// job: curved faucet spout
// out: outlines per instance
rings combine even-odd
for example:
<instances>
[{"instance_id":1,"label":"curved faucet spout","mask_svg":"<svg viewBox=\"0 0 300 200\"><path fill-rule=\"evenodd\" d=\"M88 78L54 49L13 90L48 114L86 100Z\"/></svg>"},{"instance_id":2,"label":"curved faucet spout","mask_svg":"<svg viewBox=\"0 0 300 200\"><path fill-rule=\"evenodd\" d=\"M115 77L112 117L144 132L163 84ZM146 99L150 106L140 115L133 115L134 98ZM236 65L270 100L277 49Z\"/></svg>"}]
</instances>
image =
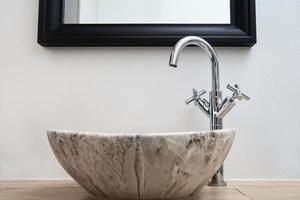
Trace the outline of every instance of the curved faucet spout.
<instances>
[{"instance_id":1,"label":"curved faucet spout","mask_svg":"<svg viewBox=\"0 0 300 200\"><path fill-rule=\"evenodd\" d=\"M219 78L219 67L217 55L215 51L211 45L203 39L199 37L195 36L188 36L178 41L173 50L171 54L169 65L173 67L177 67L179 56L181 52L186 46L191 45L195 45L201 47L209 56L211 61L212 71L212 91L213 95L215 95L220 91Z\"/></svg>"}]
</instances>

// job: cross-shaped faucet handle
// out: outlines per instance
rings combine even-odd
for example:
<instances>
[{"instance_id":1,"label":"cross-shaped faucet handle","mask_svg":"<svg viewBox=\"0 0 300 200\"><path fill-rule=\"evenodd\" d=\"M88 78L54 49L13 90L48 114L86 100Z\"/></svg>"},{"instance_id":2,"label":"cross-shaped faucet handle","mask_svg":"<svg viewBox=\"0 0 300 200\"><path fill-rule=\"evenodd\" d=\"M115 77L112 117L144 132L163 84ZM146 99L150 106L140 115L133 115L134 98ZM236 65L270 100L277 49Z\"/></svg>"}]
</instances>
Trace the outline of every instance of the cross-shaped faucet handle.
<instances>
[{"instance_id":1,"label":"cross-shaped faucet handle","mask_svg":"<svg viewBox=\"0 0 300 200\"><path fill-rule=\"evenodd\" d=\"M207 93L206 92L205 90L201 90L199 93L196 89L193 89L193 96L189 98L185 101L186 104L190 104L191 102L198 101L200 99L202 103L206 106L210 105L209 104L209 102L204 99L201 99L201 96Z\"/></svg>"},{"instance_id":2,"label":"cross-shaped faucet handle","mask_svg":"<svg viewBox=\"0 0 300 200\"><path fill-rule=\"evenodd\" d=\"M237 85L236 83L234 87L229 84L228 83L227 88L233 92L233 94L232 98L235 99L242 100L244 99L248 101L249 99L250 101L250 97L243 93L241 91L238 85L238 83Z\"/></svg>"}]
</instances>

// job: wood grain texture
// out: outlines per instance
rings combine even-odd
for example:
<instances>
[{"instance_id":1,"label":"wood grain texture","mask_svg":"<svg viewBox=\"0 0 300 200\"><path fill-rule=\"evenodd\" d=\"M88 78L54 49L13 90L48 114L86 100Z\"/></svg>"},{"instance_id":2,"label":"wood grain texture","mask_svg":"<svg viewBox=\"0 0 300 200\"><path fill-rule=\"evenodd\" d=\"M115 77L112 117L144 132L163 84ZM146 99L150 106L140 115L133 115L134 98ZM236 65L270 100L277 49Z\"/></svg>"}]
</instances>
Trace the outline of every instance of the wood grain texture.
<instances>
[{"instance_id":1,"label":"wood grain texture","mask_svg":"<svg viewBox=\"0 0 300 200\"><path fill-rule=\"evenodd\" d=\"M89 194L76 183L73 181L55 181L0 181L0 200L95 200L95 198L89 196ZM193 197L193 200L249 200L247 197L234 188L229 187L219 188L205 186L198 195Z\"/></svg>"},{"instance_id":2,"label":"wood grain texture","mask_svg":"<svg viewBox=\"0 0 300 200\"><path fill-rule=\"evenodd\" d=\"M205 186L198 195L193 198L193 200L270 200L300 200L300 181L228 181L228 187L213 187ZM94 198L90 197L88 193L72 180L42 180L38 181L0 181L0 200L95 200Z\"/></svg>"},{"instance_id":3,"label":"wood grain texture","mask_svg":"<svg viewBox=\"0 0 300 200\"><path fill-rule=\"evenodd\" d=\"M261 182L255 181L234 181L229 183L229 186L237 188L238 190L247 195L250 199L257 200L300 200L300 181L259 181Z\"/></svg>"},{"instance_id":4,"label":"wood grain texture","mask_svg":"<svg viewBox=\"0 0 300 200\"><path fill-rule=\"evenodd\" d=\"M84 188L93 196L103 199L184 199L196 196L209 179L220 167L229 151L233 141L234 133L232 130L217 130L219 131L167 133L143 134L117 134L59 131L49 131L48 136L51 146L57 158L66 171Z\"/></svg>"}]
</instances>

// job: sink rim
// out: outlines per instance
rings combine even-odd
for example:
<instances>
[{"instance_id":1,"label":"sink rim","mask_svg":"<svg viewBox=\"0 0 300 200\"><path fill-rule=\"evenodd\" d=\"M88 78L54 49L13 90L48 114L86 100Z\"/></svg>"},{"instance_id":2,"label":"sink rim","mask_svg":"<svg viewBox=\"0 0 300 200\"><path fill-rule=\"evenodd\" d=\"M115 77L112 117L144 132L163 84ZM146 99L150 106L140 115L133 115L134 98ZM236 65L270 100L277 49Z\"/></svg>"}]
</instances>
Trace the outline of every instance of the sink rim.
<instances>
[{"instance_id":1,"label":"sink rim","mask_svg":"<svg viewBox=\"0 0 300 200\"><path fill-rule=\"evenodd\" d=\"M111 137L120 137L125 136L123 137L138 136L142 137L161 136L170 136L191 135L199 133L206 134L214 132L214 133L227 135L228 134L236 134L235 129L228 129L208 130L200 130L188 131L168 132L147 132L143 133L131 132L126 132L122 133L118 132L105 132L87 131L83 131L63 130L51 129L47 131L47 135L54 134L68 134L72 135L73 134L87 136Z\"/></svg>"}]
</instances>

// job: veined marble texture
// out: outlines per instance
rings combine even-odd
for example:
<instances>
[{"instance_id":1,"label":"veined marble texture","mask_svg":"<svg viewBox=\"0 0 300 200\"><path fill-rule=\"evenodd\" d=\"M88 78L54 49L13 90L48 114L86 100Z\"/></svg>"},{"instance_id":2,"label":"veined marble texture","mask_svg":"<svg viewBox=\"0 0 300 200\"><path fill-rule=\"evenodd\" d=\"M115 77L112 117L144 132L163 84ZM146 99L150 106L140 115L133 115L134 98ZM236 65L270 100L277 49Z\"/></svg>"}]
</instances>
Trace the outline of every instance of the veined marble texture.
<instances>
[{"instance_id":1,"label":"veined marble texture","mask_svg":"<svg viewBox=\"0 0 300 200\"><path fill-rule=\"evenodd\" d=\"M93 196L102 199L119 200L156 199L192 199L217 171L226 157L231 147L235 134L233 130L218 130L216 131L202 131L186 132L164 133L140 134L97 133L68 131L48 131L48 138L54 153L62 166L70 175L76 181Z\"/></svg>"}]
</instances>

